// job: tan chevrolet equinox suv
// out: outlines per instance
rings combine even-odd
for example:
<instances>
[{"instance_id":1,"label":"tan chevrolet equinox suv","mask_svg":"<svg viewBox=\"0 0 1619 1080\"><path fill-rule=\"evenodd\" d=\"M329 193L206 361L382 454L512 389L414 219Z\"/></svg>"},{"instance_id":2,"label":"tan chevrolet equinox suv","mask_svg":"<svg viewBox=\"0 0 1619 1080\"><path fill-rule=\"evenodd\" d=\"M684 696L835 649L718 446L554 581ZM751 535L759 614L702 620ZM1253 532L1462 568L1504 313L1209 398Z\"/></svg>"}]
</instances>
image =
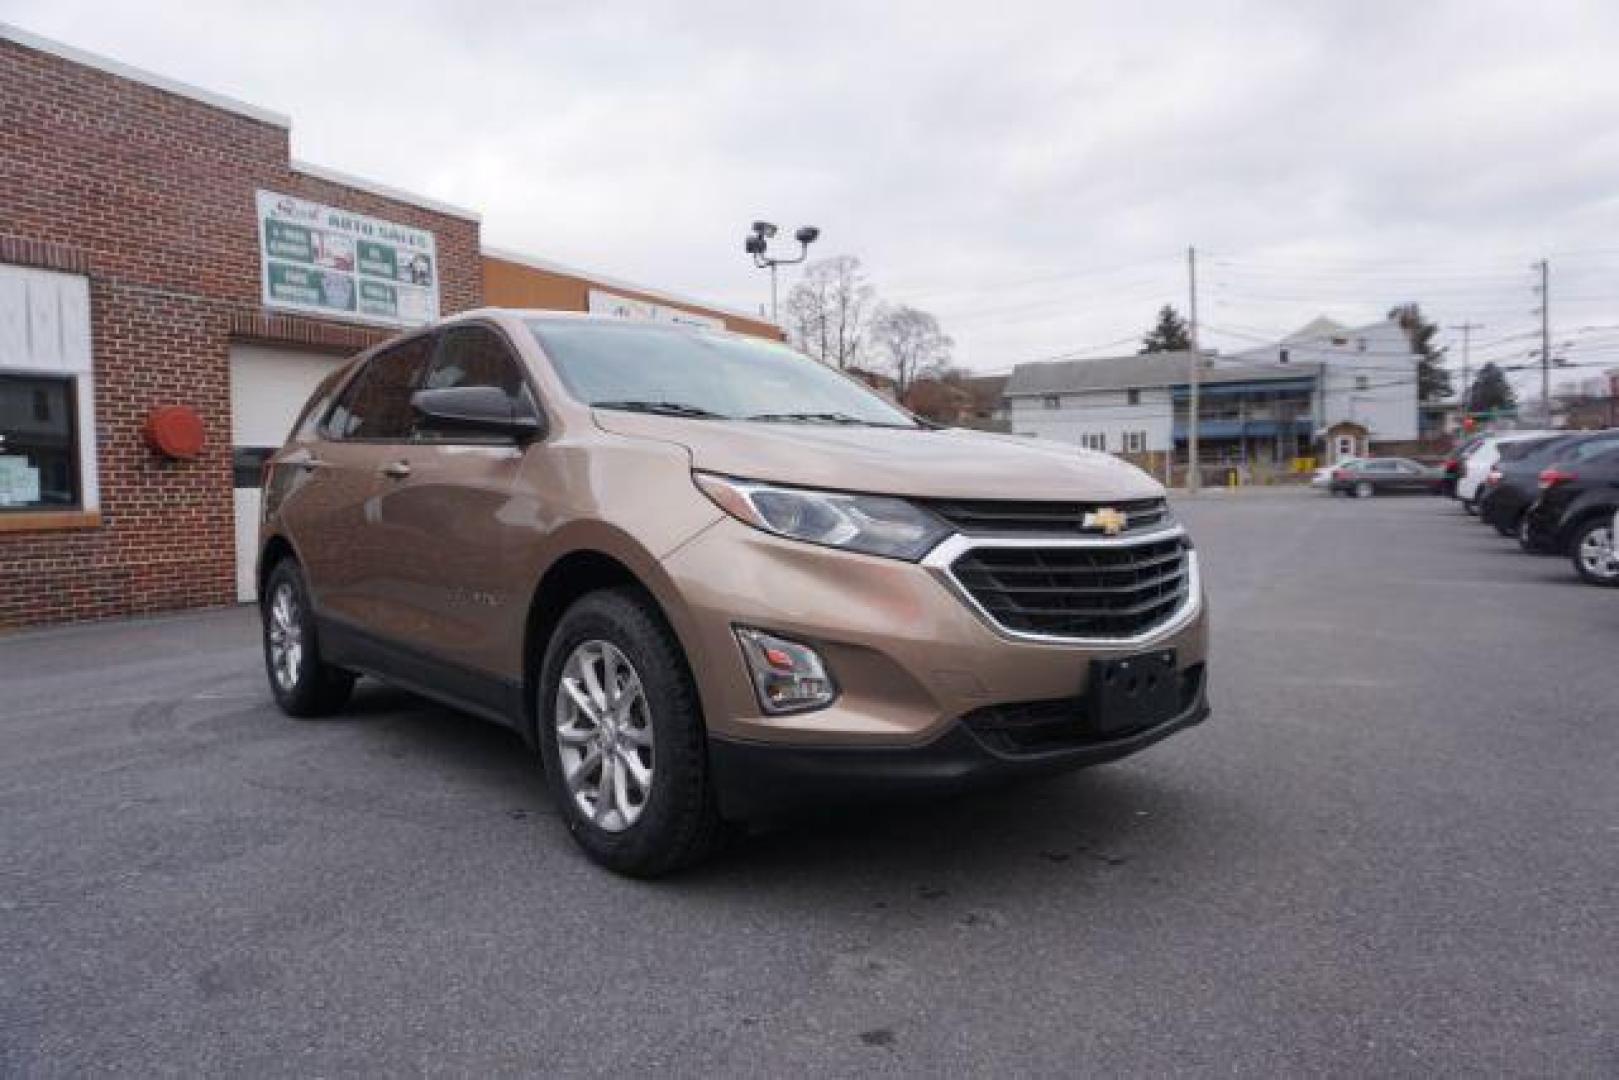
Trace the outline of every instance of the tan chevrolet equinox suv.
<instances>
[{"instance_id":1,"label":"tan chevrolet equinox suv","mask_svg":"<svg viewBox=\"0 0 1619 1080\"><path fill-rule=\"evenodd\" d=\"M1153 479L1111 456L1005 435L942 429L920 421L855 381L777 343L699 328L493 308L464 314L373 348L325 380L266 469L259 579L268 680L282 710L303 717L340 709L362 672L514 728L540 752L550 789L571 832L590 857L619 872L652 876L698 859L731 822L775 817L807 805L903 795L1114 760L1205 718L1206 617L1196 552Z\"/></svg>"}]
</instances>

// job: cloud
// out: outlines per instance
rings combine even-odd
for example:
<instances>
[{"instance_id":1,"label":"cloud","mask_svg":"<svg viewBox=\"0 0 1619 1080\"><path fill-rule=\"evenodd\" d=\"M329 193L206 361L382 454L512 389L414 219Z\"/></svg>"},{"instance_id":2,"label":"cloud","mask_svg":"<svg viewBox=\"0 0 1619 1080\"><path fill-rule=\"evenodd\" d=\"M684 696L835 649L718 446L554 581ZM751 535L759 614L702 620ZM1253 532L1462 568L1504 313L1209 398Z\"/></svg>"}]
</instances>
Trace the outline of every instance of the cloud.
<instances>
[{"instance_id":1,"label":"cloud","mask_svg":"<svg viewBox=\"0 0 1619 1080\"><path fill-rule=\"evenodd\" d=\"M823 228L818 253L860 255L882 293L936 310L971 366L986 369L1142 332L1159 303L1184 301L1186 245L1206 250L1204 317L1216 345L1243 346L1217 327L1287 331L1322 310L1345 320L1377 318L1392 302L1418 298L1442 321L1483 320L1502 335L1534 326L1528 261L1550 253L1554 264L1553 312L1562 326L1619 323L1618 253L1601 253L1619 222L1618 7L1605 3L1498 4L1066 3L569 4L187 3L0 2L0 18L93 51L290 113L297 156L483 210L487 242L752 309L768 296L767 280L741 254L742 230L756 217Z\"/></svg>"}]
</instances>

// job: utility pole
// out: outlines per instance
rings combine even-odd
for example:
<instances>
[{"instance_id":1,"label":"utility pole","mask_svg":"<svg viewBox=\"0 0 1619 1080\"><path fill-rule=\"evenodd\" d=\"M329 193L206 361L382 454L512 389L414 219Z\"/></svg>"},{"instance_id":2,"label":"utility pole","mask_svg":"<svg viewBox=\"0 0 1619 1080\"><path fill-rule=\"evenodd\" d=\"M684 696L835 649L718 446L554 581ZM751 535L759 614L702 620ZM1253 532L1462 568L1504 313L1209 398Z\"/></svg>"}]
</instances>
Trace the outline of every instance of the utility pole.
<instances>
[{"instance_id":1,"label":"utility pole","mask_svg":"<svg viewBox=\"0 0 1619 1080\"><path fill-rule=\"evenodd\" d=\"M1471 400L1470 339L1471 331L1484 328L1484 324L1478 324L1464 320L1464 323L1452 325L1449 329L1461 331L1462 335L1462 388L1460 397L1464 422L1469 413Z\"/></svg>"},{"instance_id":2,"label":"utility pole","mask_svg":"<svg viewBox=\"0 0 1619 1080\"><path fill-rule=\"evenodd\" d=\"M1551 357L1549 311L1549 261L1543 258L1536 264L1540 274L1540 283L1538 290L1540 297L1541 332L1542 404L1545 416L1545 426L1549 428L1551 423L1551 406L1549 388Z\"/></svg>"},{"instance_id":3,"label":"utility pole","mask_svg":"<svg viewBox=\"0 0 1619 1080\"><path fill-rule=\"evenodd\" d=\"M1188 443L1188 460L1187 487L1189 492L1196 493L1200 487L1199 430L1201 357L1199 347L1198 330L1196 260L1195 246L1188 247L1189 313L1188 333L1190 346L1189 382Z\"/></svg>"}]
</instances>

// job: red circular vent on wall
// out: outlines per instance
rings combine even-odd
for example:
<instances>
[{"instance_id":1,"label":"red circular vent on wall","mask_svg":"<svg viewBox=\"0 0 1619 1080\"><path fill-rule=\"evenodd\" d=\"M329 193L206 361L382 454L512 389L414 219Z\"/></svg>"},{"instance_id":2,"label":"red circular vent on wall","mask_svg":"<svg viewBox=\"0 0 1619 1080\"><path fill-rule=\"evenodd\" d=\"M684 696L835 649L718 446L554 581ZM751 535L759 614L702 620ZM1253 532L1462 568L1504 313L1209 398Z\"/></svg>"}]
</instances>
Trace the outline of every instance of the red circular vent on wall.
<instances>
[{"instance_id":1,"label":"red circular vent on wall","mask_svg":"<svg viewBox=\"0 0 1619 1080\"><path fill-rule=\"evenodd\" d=\"M204 425L197 412L189 406L172 405L156 408L149 414L144 429L145 440L155 450L169 458L183 460L193 460L199 456L205 443Z\"/></svg>"}]
</instances>

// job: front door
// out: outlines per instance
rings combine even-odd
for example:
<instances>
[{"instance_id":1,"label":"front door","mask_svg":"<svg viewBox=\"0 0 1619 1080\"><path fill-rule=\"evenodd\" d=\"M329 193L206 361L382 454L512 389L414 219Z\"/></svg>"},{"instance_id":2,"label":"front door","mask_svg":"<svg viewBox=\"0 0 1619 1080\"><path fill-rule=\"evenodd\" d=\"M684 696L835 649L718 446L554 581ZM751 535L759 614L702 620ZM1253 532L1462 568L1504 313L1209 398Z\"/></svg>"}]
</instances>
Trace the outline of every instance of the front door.
<instances>
[{"instance_id":1,"label":"front door","mask_svg":"<svg viewBox=\"0 0 1619 1080\"><path fill-rule=\"evenodd\" d=\"M390 598L392 615L387 636L408 650L448 662L468 673L514 679L521 676L523 634L529 599L525 587L510 572L513 553L538 525L514 510L513 488L529 448L507 437L431 429L418 416L411 441L385 469L377 499L376 588ZM474 386L496 386L512 397L533 396L515 353L496 329L478 324L449 327L441 335L421 387L426 389Z\"/></svg>"}]
</instances>

